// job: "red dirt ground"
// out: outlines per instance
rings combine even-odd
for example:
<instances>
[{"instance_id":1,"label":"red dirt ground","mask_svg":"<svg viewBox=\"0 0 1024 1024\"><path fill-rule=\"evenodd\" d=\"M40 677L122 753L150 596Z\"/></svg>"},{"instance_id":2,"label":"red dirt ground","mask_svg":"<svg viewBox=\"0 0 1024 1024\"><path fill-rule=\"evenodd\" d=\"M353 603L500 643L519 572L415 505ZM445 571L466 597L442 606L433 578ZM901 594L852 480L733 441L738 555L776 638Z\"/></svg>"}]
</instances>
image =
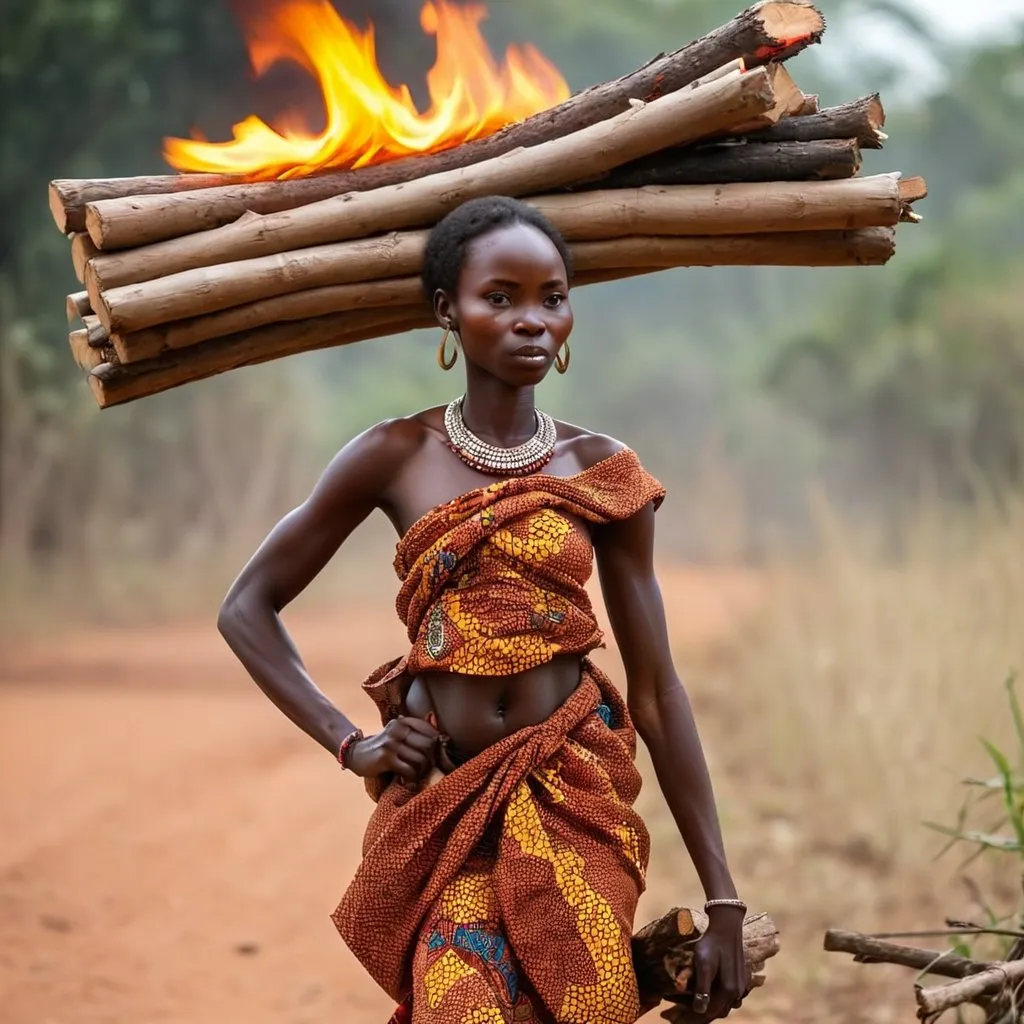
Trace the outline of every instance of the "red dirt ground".
<instances>
[{"instance_id":1,"label":"red dirt ground","mask_svg":"<svg viewBox=\"0 0 1024 1024\"><path fill-rule=\"evenodd\" d=\"M328 916L356 868L360 837L371 807L357 779L340 774L327 755L289 724L256 690L220 639L211 622L73 633L46 642L9 643L0 661L0 1019L9 1024L127 1022L384 1024L392 1008L341 943ZM401 650L402 634L385 605L376 611L302 612L288 623L316 678L362 724L372 727L372 706L355 689L370 668ZM662 580L677 644L698 648L727 633L755 593L748 580L731 574L678 573Z\"/></svg>"}]
</instances>

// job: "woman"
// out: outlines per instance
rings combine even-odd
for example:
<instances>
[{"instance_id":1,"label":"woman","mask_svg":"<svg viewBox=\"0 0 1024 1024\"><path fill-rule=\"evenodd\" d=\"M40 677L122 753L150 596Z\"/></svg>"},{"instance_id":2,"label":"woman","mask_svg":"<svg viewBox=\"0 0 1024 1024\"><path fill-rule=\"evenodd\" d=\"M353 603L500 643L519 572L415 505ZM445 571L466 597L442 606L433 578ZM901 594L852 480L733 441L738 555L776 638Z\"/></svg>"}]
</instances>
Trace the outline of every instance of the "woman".
<instances>
[{"instance_id":1,"label":"woman","mask_svg":"<svg viewBox=\"0 0 1024 1024\"><path fill-rule=\"evenodd\" d=\"M306 501L275 527L232 586L221 611L218 627L256 682L289 718L363 780L377 804L364 840L362 865L333 917L341 934L378 983L400 1003L394 1019L422 1024L541 1021L562 1024L628 1024L641 1014L629 944L637 898L643 888L650 840L632 806L640 787L633 760L637 732L650 751L658 780L705 889L710 924L696 951L694 1008L708 1019L727 1016L747 992L741 933L744 911L727 868L709 776L688 701L672 665L663 607L652 565L655 510L665 493L625 445L551 418L534 408L534 390L554 364L560 373L569 367L571 259L563 238L535 209L494 196L465 204L444 218L429 236L422 277L443 332L437 360L447 370L462 356L467 387L460 401L374 426L340 450ZM307 587L357 525L379 507L400 535L395 564L402 585L397 604L412 646L409 654L380 668L363 685L381 711L382 730L366 737L314 685L279 618L279 611ZM595 555L608 613L627 673L627 702L585 655L602 642L584 587Z\"/></svg>"}]
</instances>

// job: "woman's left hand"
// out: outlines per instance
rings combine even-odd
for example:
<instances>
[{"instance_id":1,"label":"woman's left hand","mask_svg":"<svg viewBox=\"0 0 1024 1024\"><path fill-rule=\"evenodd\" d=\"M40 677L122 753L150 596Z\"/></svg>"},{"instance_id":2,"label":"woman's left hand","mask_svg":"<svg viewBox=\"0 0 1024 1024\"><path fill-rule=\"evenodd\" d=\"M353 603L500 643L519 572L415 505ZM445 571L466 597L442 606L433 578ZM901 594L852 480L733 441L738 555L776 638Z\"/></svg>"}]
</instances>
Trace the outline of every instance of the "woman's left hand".
<instances>
[{"instance_id":1,"label":"woman's left hand","mask_svg":"<svg viewBox=\"0 0 1024 1024\"><path fill-rule=\"evenodd\" d=\"M708 910L709 925L701 939L695 944L693 969L694 985L694 1010L709 1021L724 1018L734 1009L739 1007L749 988L748 971L745 961L743 942L744 909L720 904Z\"/></svg>"}]
</instances>

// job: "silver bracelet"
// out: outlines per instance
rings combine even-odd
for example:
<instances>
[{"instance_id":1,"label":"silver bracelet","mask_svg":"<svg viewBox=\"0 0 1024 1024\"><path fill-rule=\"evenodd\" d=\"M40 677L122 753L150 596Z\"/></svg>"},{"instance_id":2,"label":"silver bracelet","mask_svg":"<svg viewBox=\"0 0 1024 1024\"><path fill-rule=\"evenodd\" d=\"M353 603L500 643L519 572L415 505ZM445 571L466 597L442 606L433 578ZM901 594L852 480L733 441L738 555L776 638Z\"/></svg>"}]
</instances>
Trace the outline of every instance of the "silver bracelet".
<instances>
[{"instance_id":1,"label":"silver bracelet","mask_svg":"<svg viewBox=\"0 0 1024 1024\"><path fill-rule=\"evenodd\" d=\"M705 912L711 907L720 906L730 906L737 907L745 911L747 910L747 906L744 901L737 899L724 899L712 899L705 902L704 907Z\"/></svg>"}]
</instances>

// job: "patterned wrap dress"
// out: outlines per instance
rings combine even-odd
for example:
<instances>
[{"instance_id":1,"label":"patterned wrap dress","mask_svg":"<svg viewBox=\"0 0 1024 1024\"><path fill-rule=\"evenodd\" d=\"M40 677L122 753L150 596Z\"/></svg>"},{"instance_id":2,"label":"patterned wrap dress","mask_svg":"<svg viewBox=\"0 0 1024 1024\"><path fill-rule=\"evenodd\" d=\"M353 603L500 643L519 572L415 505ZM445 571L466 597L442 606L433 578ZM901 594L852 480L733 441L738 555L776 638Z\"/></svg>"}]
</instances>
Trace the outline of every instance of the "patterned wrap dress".
<instances>
[{"instance_id":1,"label":"patterned wrap dress","mask_svg":"<svg viewBox=\"0 0 1024 1024\"><path fill-rule=\"evenodd\" d=\"M399 714L412 677L423 670L494 676L518 674L563 654L582 655L582 683L546 721L515 731L424 788L389 776L365 781L376 806L366 831L361 865L332 917L341 936L378 984L399 1003L392 1024L632 1024L641 1013L630 947L636 903L644 887L650 836L633 807L640 789L635 732L620 693L585 654L603 643L585 587L593 569L593 549L585 523L602 524L630 517L666 493L627 447L569 479L543 474L505 480L474 490L433 509L414 524L398 544L394 565L402 583L396 604L412 645L408 655L380 667L363 684L386 723Z\"/></svg>"}]
</instances>

